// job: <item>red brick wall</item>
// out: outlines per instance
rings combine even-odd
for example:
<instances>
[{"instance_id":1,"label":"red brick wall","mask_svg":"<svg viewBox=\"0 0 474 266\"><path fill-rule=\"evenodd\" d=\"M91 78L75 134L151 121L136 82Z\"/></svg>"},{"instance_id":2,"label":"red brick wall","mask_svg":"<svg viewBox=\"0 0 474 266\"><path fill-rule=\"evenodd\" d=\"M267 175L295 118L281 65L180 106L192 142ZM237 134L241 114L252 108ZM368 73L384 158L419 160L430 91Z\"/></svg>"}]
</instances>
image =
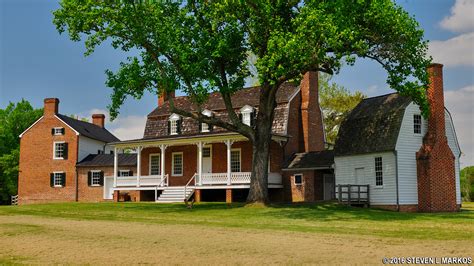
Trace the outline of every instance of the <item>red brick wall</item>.
<instances>
[{"instance_id":1,"label":"red brick wall","mask_svg":"<svg viewBox=\"0 0 474 266\"><path fill-rule=\"evenodd\" d=\"M418 198L418 209L423 212L458 211L458 206L456 202L455 169L455 158L451 150L448 145L445 133L445 120L442 64L433 64L428 69L430 77L430 84L427 95L430 105L430 116L428 122L428 131L423 140L423 144L417 154Z\"/></svg>"},{"instance_id":2,"label":"red brick wall","mask_svg":"<svg viewBox=\"0 0 474 266\"><path fill-rule=\"evenodd\" d=\"M20 204L60 201L74 201L76 193L75 178L75 166L77 159L77 153L78 137L74 131L58 119L54 117L54 107L49 106L48 113L34 126L27 131L22 137L20 141L20 145L19 180L18 189ZM67 160L53 160L53 141L64 141L68 143L68 156ZM50 187L50 173L56 171L64 171L66 174L66 186L60 188ZM61 127L65 128L65 134L60 136L53 136L50 130L54 127Z\"/></svg>"},{"instance_id":3,"label":"red brick wall","mask_svg":"<svg viewBox=\"0 0 474 266\"><path fill-rule=\"evenodd\" d=\"M92 170L100 170L104 172L104 176L112 176L114 175L113 171L114 167L112 166L105 167L77 167L78 179L78 201L83 202L95 202L104 201L103 197L104 187L102 186L88 186L88 172ZM136 174L136 167L129 167L125 166L117 168L120 170L132 170L135 176Z\"/></svg>"},{"instance_id":4,"label":"red brick wall","mask_svg":"<svg viewBox=\"0 0 474 266\"><path fill-rule=\"evenodd\" d=\"M284 146L284 153L285 159L289 158L292 154L304 151L304 141L302 128L301 115L301 108L300 110L301 102L301 93L298 93L295 97L290 103L289 110L287 125L287 133L289 136L288 142Z\"/></svg>"},{"instance_id":5,"label":"red brick wall","mask_svg":"<svg viewBox=\"0 0 474 266\"><path fill-rule=\"evenodd\" d=\"M283 180L284 184L285 192L285 200L292 202L311 202L315 201L315 191L314 193L315 184L314 186L315 178L314 171L296 171L294 172L284 172ZM294 174L303 174L303 184L299 185L295 185L294 180Z\"/></svg>"},{"instance_id":6,"label":"red brick wall","mask_svg":"<svg viewBox=\"0 0 474 266\"><path fill-rule=\"evenodd\" d=\"M324 130L322 120L322 116L319 104L318 72L306 72L304 75L300 85L301 91L301 108L302 124L304 143L304 151L319 151L324 150Z\"/></svg>"}]
</instances>

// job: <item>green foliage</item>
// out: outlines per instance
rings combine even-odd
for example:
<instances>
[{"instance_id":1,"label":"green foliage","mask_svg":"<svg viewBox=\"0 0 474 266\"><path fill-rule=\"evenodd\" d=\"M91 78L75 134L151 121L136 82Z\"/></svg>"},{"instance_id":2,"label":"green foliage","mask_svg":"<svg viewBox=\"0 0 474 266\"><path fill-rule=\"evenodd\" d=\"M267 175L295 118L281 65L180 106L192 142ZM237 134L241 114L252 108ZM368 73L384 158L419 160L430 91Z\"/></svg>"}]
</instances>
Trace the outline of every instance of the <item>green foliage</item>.
<instances>
[{"instance_id":1,"label":"green foliage","mask_svg":"<svg viewBox=\"0 0 474 266\"><path fill-rule=\"evenodd\" d=\"M461 196L464 202L465 201L474 201L474 166L470 166L462 169L460 175Z\"/></svg>"},{"instance_id":2,"label":"green foliage","mask_svg":"<svg viewBox=\"0 0 474 266\"><path fill-rule=\"evenodd\" d=\"M273 3L262 1L249 2L241 1L96 1L62 0L60 9L54 11L54 22L59 32L67 31L72 41L79 41L85 36L86 55L91 54L97 46L109 38L113 47L126 51L137 49L140 55L121 63L118 72L107 71L107 85L113 89L112 102L109 107L112 118L118 116L120 107L128 96L141 98L145 90L155 92L181 90L187 93L198 104L202 103L211 90L229 94L241 88L249 74L247 55L256 55L255 64L260 84L270 91L277 90L282 82L300 77L307 70L316 70L337 74L344 62L352 64L356 57L370 58L379 63L388 73L387 83L395 90L412 97L426 115L428 111L425 90L428 80L426 69L431 60L427 55L427 42L423 40L423 31L414 18L390 0L371 1L367 0L351 1L342 0L328 1L280 1ZM261 97L269 97L269 104L274 100L271 93ZM270 115L259 119L267 119Z\"/></svg>"},{"instance_id":3,"label":"green foliage","mask_svg":"<svg viewBox=\"0 0 474 266\"><path fill-rule=\"evenodd\" d=\"M4 109L0 109L0 203L7 203L11 195L17 194L18 173L19 151L19 135L38 119L42 116L43 110L41 109L34 109L27 100L23 100L15 104L11 103Z\"/></svg>"},{"instance_id":4,"label":"green foliage","mask_svg":"<svg viewBox=\"0 0 474 266\"><path fill-rule=\"evenodd\" d=\"M359 91L352 93L347 89L335 83L329 83L331 76L327 74L320 74L319 79L319 93L320 105L324 115L324 121L326 137L326 142L334 144L336 140L337 134L341 123L350 112L362 99L366 97L364 94Z\"/></svg>"}]
</instances>

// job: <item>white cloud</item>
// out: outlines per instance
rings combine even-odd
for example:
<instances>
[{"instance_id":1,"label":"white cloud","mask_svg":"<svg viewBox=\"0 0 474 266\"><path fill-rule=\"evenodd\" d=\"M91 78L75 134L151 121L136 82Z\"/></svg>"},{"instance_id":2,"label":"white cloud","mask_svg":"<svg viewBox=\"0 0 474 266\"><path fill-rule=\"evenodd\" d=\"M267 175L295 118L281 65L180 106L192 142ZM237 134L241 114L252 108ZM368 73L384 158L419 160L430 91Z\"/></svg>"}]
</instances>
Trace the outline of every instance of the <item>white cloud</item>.
<instances>
[{"instance_id":1,"label":"white cloud","mask_svg":"<svg viewBox=\"0 0 474 266\"><path fill-rule=\"evenodd\" d=\"M453 38L443 41L435 40L437 41L431 41L429 45L429 53L433 58L435 62L441 63L448 67L459 66L474 66L474 32L462 34Z\"/></svg>"},{"instance_id":2,"label":"white cloud","mask_svg":"<svg viewBox=\"0 0 474 266\"><path fill-rule=\"evenodd\" d=\"M440 22L440 26L445 29L455 32L468 32L474 30L474 0L456 0L455 4L451 9L450 15L446 17Z\"/></svg>"},{"instance_id":3,"label":"white cloud","mask_svg":"<svg viewBox=\"0 0 474 266\"><path fill-rule=\"evenodd\" d=\"M456 132L463 154L461 158L461 166L463 167L471 165L474 165L474 105L472 104L474 101L474 84L457 90L445 91L445 104L452 116L454 123Z\"/></svg>"},{"instance_id":4,"label":"white cloud","mask_svg":"<svg viewBox=\"0 0 474 266\"><path fill-rule=\"evenodd\" d=\"M147 116L135 116L131 115L127 116L120 116L114 120L115 121L110 122L109 117L110 117L108 111L101 109L92 109L84 113L84 115L81 114L81 117L85 117L91 120L92 114L105 114L106 118L105 127L113 134L121 140L125 140L136 139L142 138L144 132Z\"/></svg>"}]
</instances>

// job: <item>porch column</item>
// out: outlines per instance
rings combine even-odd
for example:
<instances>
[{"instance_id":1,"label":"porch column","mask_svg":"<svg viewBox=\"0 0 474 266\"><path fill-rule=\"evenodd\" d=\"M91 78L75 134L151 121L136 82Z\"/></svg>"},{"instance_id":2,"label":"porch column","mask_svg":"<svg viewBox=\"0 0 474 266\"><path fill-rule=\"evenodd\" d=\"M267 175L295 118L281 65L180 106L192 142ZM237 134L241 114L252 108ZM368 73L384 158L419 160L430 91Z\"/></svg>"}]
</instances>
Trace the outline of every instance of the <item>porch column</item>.
<instances>
[{"instance_id":1,"label":"porch column","mask_svg":"<svg viewBox=\"0 0 474 266\"><path fill-rule=\"evenodd\" d=\"M202 183L202 158L203 152L202 154L203 145L202 141L199 141L197 145L198 147L198 181L198 185L201 185Z\"/></svg>"},{"instance_id":2,"label":"porch column","mask_svg":"<svg viewBox=\"0 0 474 266\"><path fill-rule=\"evenodd\" d=\"M167 145L162 144L160 145L161 153L161 157L160 155L161 161L161 180L163 180L165 176L165 153L167 146ZM166 185L162 183L162 187L164 185ZM169 180L166 181L169 182Z\"/></svg>"},{"instance_id":3,"label":"porch column","mask_svg":"<svg viewBox=\"0 0 474 266\"><path fill-rule=\"evenodd\" d=\"M114 151L114 182L113 184L115 188L117 185L117 181L118 165L118 150L115 146Z\"/></svg>"},{"instance_id":4,"label":"porch column","mask_svg":"<svg viewBox=\"0 0 474 266\"><path fill-rule=\"evenodd\" d=\"M233 143L233 141L231 140L226 140L225 143L227 147L227 185L231 185L231 147Z\"/></svg>"},{"instance_id":5,"label":"porch column","mask_svg":"<svg viewBox=\"0 0 474 266\"><path fill-rule=\"evenodd\" d=\"M143 147L139 146L137 148L137 178L136 176L137 182L137 187L140 187L141 168L141 154L142 148Z\"/></svg>"}]
</instances>

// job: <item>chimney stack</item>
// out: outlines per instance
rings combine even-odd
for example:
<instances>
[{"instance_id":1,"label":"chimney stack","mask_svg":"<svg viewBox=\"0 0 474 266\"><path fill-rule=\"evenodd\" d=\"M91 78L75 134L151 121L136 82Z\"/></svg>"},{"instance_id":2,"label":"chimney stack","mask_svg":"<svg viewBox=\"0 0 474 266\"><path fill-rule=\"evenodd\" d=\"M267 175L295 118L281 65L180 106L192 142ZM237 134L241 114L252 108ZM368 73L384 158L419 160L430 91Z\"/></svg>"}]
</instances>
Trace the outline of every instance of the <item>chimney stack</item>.
<instances>
[{"instance_id":1,"label":"chimney stack","mask_svg":"<svg viewBox=\"0 0 474 266\"><path fill-rule=\"evenodd\" d=\"M430 106L430 116L428 120L428 130L424 137L422 146L417 153L417 170L418 192L418 210L424 212L442 212L455 211L459 210L456 200L455 171L455 158L448 144L445 129L445 117L442 64L432 64L427 68L430 84L427 90L427 96Z\"/></svg>"},{"instance_id":2,"label":"chimney stack","mask_svg":"<svg viewBox=\"0 0 474 266\"><path fill-rule=\"evenodd\" d=\"M105 115L103 114L93 114L92 116L92 120L93 124L94 124L102 128L104 128Z\"/></svg>"},{"instance_id":3,"label":"chimney stack","mask_svg":"<svg viewBox=\"0 0 474 266\"><path fill-rule=\"evenodd\" d=\"M60 102L59 99L55 98L45 98L44 101L44 116L53 116L57 114L58 113L59 103Z\"/></svg>"},{"instance_id":4,"label":"chimney stack","mask_svg":"<svg viewBox=\"0 0 474 266\"><path fill-rule=\"evenodd\" d=\"M318 72L306 72L303 77L300 84L301 96L301 105L302 123L304 143L304 148L305 152L316 151L322 151L325 147L325 138L322 114L319 103L319 91Z\"/></svg>"},{"instance_id":5,"label":"chimney stack","mask_svg":"<svg viewBox=\"0 0 474 266\"><path fill-rule=\"evenodd\" d=\"M167 92L165 91L159 95L158 100L158 106L161 106L167 101L171 98L173 98L175 97L175 93L174 91L172 92Z\"/></svg>"}]
</instances>

